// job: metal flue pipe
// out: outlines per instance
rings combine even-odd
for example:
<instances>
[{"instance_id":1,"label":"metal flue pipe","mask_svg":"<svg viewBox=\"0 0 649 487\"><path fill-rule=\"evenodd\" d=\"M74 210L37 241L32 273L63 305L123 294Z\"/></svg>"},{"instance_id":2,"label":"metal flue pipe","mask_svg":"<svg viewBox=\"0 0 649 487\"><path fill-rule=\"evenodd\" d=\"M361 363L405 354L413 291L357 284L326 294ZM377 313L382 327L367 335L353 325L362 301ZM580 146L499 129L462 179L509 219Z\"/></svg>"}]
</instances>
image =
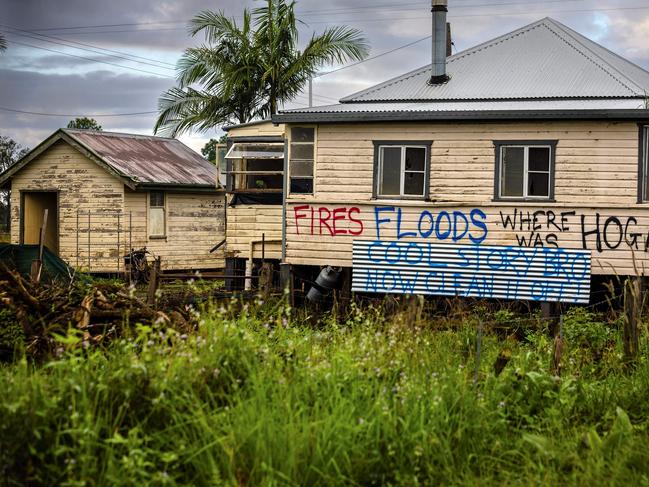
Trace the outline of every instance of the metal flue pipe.
<instances>
[{"instance_id":1,"label":"metal flue pipe","mask_svg":"<svg viewBox=\"0 0 649 487\"><path fill-rule=\"evenodd\" d=\"M448 7L448 0L432 0L431 13L432 11L432 71L430 81L431 84L440 84L446 82L449 78L446 72L447 44L447 22L446 22Z\"/></svg>"}]
</instances>

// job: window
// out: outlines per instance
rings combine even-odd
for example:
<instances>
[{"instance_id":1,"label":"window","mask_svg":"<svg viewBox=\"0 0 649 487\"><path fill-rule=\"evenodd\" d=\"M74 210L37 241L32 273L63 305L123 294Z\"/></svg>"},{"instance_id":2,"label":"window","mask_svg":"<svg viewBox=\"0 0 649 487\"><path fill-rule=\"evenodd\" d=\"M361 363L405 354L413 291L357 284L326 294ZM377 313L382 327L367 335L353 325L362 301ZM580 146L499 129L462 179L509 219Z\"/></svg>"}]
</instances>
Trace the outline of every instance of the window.
<instances>
[{"instance_id":1,"label":"window","mask_svg":"<svg viewBox=\"0 0 649 487\"><path fill-rule=\"evenodd\" d=\"M289 164L290 186L289 184L290 193L299 194L313 194L313 188L314 159L315 149L315 128L309 127L292 127L290 135L290 149Z\"/></svg>"},{"instance_id":2,"label":"window","mask_svg":"<svg viewBox=\"0 0 649 487\"><path fill-rule=\"evenodd\" d=\"M231 161L231 168L229 172L231 179L230 192L272 192L281 194L283 186L284 142L258 142L242 143L236 142L232 146L224 158Z\"/></svg>"},{"instance_id":3,"label":"window","mask_svg":"<svg viewBox=\"0 0 649 487\"><path fill-rule=\"evenodd\" d=\"M549 200L554 198L554 166L556 141L516 141L500 142L494 142L496 149L495 199L542 199Z\"/></svg>"},{"instance_id":4,"label":"window","mask_svg":"<svg viewBox=\"0 0 649 487\"><path fill-rule=\"evenodd\" d=\"M649 125L640 126L639 143L639 156L638 201L641 202L649 202Z\"/></svg>"},{"instance_id":5,"label":"window","mask_svg":"<svg viewBox=\"0 0 649 487\"><path fill-rule=\"evenodd\" d=\"M165 192L153 191L149 193L149 237L164 237L166 234L165 227L166 229L165 204Z\"/></svg>"},{"instance_id":6,"label":"window","mask_svg":"<svg viewBox=\"0 0 649 487\"><path fill-rule=\"evenodd\" d=\"M380 198L415 198L420 199L428 197L428 179L431 142L393 142L375 141L374 196Z\"/></svg>"}]
</instances>

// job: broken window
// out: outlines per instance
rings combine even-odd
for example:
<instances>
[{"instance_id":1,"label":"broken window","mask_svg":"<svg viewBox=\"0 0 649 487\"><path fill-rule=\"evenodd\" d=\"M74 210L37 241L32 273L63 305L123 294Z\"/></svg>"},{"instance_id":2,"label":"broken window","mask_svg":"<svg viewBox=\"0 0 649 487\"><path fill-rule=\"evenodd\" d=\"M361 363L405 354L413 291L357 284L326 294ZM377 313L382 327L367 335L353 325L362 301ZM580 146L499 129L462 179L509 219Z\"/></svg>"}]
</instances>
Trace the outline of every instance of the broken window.
<instances>
[{"instance_id":1,"label":"broken window","mask_svg":"<svg viewBox=\"0 0 649 487\"><path fill-rule=\"evenodd\" d=\"M497 165L496 173L497 181L496 198L532 199L551 199L553 195L553 166L555 142L551 141L547 143L542 142L534 143L496 143Z\"/></svg>"},{"instance_id":2,"label":"broken window","mask_svg":"<svg viewBox=\"0 0 649 487\"><path fill-rule=\"evenodd\" d=\"M377 197L414 198L425 198L427 194L427 180L430 143L423 145L404 145L393 143L375 143L377 153L376 154L375 174L376 184L375 192Z\"/></svg>"},{"instance_id":3,"label":"broken window","mask_svg":"<svg viewBox=\"0 0 649 487\"><path fill-rule=\"evenodd\" d=\"M225 158L231 160L232 166L229 172L232 182L231 192L272 192L281 193L283 186L284 142L258 142L242 143L238 142L232 145Z\"/></svg>"}]
</instances>

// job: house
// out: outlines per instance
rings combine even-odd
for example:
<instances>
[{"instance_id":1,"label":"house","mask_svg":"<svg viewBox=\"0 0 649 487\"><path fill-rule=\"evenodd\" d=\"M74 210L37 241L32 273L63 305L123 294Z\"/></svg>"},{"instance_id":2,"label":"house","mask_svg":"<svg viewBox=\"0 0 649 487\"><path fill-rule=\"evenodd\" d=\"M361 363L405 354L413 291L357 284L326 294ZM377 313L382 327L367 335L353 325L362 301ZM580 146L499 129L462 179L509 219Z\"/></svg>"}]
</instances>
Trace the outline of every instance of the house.
<instances>
[{"instance_id":1,"label":"house","mask_svg":"<svg viewBox=\"0 0 649 487\"><path fill-rule=\"evenodd\" d=\"M339 104L282 111L271 119L284 126L287 140L286 194L284 204L283 261L288 267L319 270L323 266L352 267L353 241L422 242L453 245L466 244L540 248L583 249L590 251L593 275L644 275L648 264L649 232L649 73L553 19L546 18L448 57L445 48L446 2L434 0L433 5L433 63L341 99Z\"/></svg>"},{"instance_id":2,"label":"house","mask_svg":"<svg viewBox=\"0 0 649 487\"><path fill-rule=\"evenodd\" d=\"M11 189L11 243L29 244L38 243L45 210L48 214L44 242L48 249L58 255L76 269L100 273L124 272L124 256L129 250L145 247L155 256L160 256L163 270L185 270L223 268L223 252L210 253L211 249L224 239L224 192L216 186L216 168L178 140L151 136L82 130L59 129L0 176L0 185Z\"/></svg>"},{"instance_id":3,"label":"house","mask_svg":"<svg viewBox=\"0 0 649 487\"><path fill-rule=\"evenodd\" d=\"M269 120L263 120L223 128L227 133L227 151L224 157L226 162L227 223L226 230L226 274L230 276L249 276L258 271L262 261L270 263L275 271L279 271L279 264L282 257L282 206L284 199L284 162L285 140L284 127L275 125ZM251 280L237 279L227 279L227 288L234 289L252 286Z\"/></svg>"}]
</instances>

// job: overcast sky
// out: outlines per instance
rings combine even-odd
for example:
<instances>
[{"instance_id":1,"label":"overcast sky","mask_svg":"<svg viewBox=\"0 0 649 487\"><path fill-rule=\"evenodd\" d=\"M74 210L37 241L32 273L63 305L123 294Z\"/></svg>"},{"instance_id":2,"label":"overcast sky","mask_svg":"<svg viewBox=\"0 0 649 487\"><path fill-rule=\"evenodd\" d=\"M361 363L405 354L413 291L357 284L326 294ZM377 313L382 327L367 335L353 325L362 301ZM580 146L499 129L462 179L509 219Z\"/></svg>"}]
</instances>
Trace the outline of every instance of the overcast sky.
<instances>
[{"instance_id":1,"label":"overcast sky","mask_svg":"<svg viewBox=\"0 0 649 487\"><path fill-rule=\"evenodd\" d=\"M0 0L0 30L8 41L8 48L0 57L0 135L10 136L24 146L33 147L76 115L94 116L106 130L150 134L155 120L155 112L159 95L174 84L175 64L185 48L202 42L202 38L189 38L186 21L201 10L222 10L231 16L240 16L245 6L254 7L261 2L225 0ZM449 0L449 12L455 53L549 15L649 71L649 2L645 0L550 0L542 1L510 0ZM361 29L370 43L372 57L430 35L430 1L358 0L298 0L297 16L305 22L300 29L303 41L328 26L344 24ZM425 40L376 59L314 80L314 105L331 104L341 97L428 63L430 58L430 42ZM181 136L181 140L197 150L211 137L221 134L216 131ZM306 92L290 106L307 106ZM137 113L137 115L101 116L99 115ZM10 109L41 114L15 113Z\"/></svg>"}]
</instances>

